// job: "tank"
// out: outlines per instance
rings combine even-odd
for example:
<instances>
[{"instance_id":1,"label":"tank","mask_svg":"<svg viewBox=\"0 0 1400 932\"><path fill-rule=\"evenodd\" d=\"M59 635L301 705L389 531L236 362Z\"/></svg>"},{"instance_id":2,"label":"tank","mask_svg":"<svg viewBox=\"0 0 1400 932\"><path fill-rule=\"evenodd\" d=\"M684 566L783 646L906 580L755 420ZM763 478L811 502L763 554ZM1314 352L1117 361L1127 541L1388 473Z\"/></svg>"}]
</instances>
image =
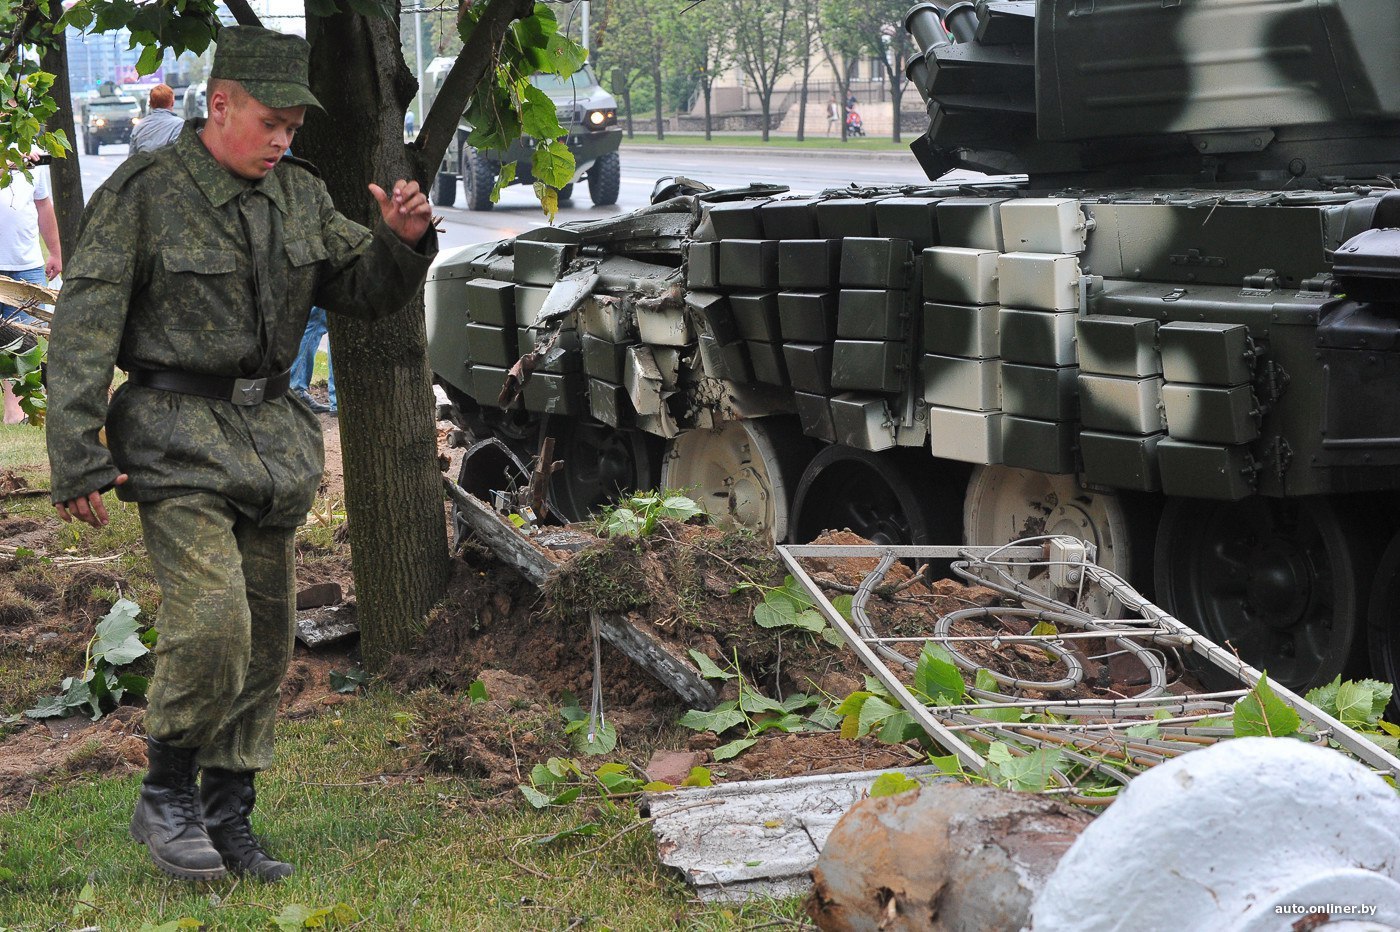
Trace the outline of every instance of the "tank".
<instances>
[{"instance_id":1,"label":"tank","mask_svg":"<svg viewBox=\"0 0 1400 932\"><path fill-rule=\"evenodd\" d=\"M808 541L825 528L848 528L877 542L996 544L1038 534L1073 534L1093 544L1098 559L1191 625L1294 690L1367 673L1394 683L1400 673L1400 538L1395 534L1400 468L1400 138L1400 7L1391 0L985 0L911 8L903 24L921 47L907 73L927 102L930 127L910 148L930 179L926 186L829 190L809 198L766 187L713 191L681 179L660 185L651 207L603 221L548 228L443 256L430 275L427 297L432 367L472 435L500 437L527 462L549 437L563 466L550 480L554 510L575 520L627 488L687 488L713 514L781 540Z\"/></svg>"},{"instance_id":2,"label":"tank","mask_svg":"<svg viewBox=\"0 0 1400 932\"><path fill-rule=\"evenodd\" d=\"M143 116L141 101L110 81L102 83L80 103L77 122L82 126L85 154L96 155L104 144L128 144L133 130Z\"/></svg>"}]
</instances>

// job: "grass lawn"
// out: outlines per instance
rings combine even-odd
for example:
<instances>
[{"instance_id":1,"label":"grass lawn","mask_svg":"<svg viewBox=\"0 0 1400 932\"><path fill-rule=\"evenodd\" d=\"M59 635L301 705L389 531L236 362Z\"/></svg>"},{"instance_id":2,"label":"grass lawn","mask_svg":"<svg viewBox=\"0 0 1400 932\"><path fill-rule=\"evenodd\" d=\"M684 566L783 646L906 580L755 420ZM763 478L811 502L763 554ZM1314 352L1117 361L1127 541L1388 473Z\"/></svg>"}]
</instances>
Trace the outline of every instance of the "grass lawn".
<instances>
[{"instance_id":1,"label":"grass lawn","mask_svg":"<svg viewBox=\"0 0 1400 932\"><path fill-rule=\"evenodd\" d=\"M113 776L102 762L111 749L95 738L78 745L31 796L25 789L0 818L0 932L88 928L129 932L171 929L181 918L197 921L207 930L302 929L303 923L273 921L343 904L354 917L307 928L383 930L567 929L602 930L805 928L799 900L753 903L742 908L700 905L681 881L660 865L652 835L630 798L613 802L594 798L536 811L518 793L489 790L480 781L425 769L418 724L447 700L432 689L407 694L376 685L359 697L278 726L276 764L260 778L255 826L273 853L298 865L294 879L276 886L228 878L206 886L174 881L159 873L127 833L140 775ZM0 569L0 595L45 588L106 607L119 595L65 559L98 558L124 581L121 594L138 602L149 621L160 599L140 542L136 508L107 495L111 524L100 531L79 524L63 526L55 542L63 559L28 556ZM81 672L81 652L46 652L17 641L0 643L0 741L41 740L47 733L43 724L18 729L22 711L57 690L60 679ZM0 427L0 466L25 475L33 486L48 486L42 430L25 426ZM0 515L54 521L46 496L0 502ZM587 833L550 841L547 837L582 825Z\"/></svg>"},{"instance_id":2,"label":"grass lawn","mask_svg":"<svg viewBox=\"0 0 1400 932\"><path fill-rule=\"evenodd\" d=\"M766 143L759 134L747 135L728 135L716 134L708 142L703 135L668 134L664 140L640 132L632 139L623 141L624 148L630 143L641 145L672 145L678 147L730 147L735 146L761 148L769 147L791 149L851 151L883 151L908 153L908 146L913 137L899 144L887 139L865 137L849 139L844 143L836 136L828 137L822 134L811 134L801 143L791 136L773 136Z\"/></svg>"}]
</instances>

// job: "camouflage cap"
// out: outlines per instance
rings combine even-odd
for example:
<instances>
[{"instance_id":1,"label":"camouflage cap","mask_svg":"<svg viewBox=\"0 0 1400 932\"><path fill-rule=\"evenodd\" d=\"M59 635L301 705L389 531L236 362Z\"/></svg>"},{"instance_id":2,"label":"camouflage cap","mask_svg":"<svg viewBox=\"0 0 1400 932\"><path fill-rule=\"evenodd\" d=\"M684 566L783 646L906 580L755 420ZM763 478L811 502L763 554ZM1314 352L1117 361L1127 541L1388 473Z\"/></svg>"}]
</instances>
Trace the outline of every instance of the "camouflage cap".
<instances>
[{"instance_id":1,"label":"camouflage cap","mask_svg":"<svg viewBox=\"0 0 1400 932\"><path fill-rule=\"evenodd\" d=\"M238 81L258 102L275 109L298 106L312 106L323 109L309 88L309 43L299 36L280 33L258 27L237 25L224 27L218 32L216 51L209 77Z\"/></svg>"}]
</instances>

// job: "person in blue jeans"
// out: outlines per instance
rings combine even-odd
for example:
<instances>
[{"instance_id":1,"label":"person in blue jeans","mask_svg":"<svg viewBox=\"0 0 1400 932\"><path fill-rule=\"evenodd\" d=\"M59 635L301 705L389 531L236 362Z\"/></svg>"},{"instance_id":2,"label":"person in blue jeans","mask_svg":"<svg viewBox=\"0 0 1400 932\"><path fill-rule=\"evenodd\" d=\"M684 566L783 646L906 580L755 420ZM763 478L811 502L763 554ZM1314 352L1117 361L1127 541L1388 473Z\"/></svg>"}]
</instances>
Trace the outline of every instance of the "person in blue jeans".
<instances>
[{"instance_id":1,"label":"person in blue jeans","mask_svg":"<svg viewBox=\"0 0 1400 932\"><path fill-rule=\"evenodd\" d=\"M313 412L337 415L338 409L333 368L328 347L328 404L322 403L309 394L309 385L314 366L316 353L322 339L327 333L326 311L322 307L312 306L297 356L290 369L290 389L303 400Z\"/></svg>"}]
</instances>

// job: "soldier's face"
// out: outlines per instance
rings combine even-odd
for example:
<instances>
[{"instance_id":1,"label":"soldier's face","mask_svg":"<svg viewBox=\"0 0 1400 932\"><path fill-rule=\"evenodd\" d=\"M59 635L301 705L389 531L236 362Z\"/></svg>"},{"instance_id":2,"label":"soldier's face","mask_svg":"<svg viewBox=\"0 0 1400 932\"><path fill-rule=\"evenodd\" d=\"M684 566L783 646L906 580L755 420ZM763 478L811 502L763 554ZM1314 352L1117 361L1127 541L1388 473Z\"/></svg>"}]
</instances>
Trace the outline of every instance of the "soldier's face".
<instances>
[{"instance_id":1,"label":"soldier's face","mask_svg":"<svg viewBox=\"0 0 1400 932\"><path fill-rule=\"evenodd\" d=\"M246 93L228 95L218 92L211 98L209 106L210 120L219 126L219 151L211 150L217 161L234 174L255 181L271 172L291 144L296 131L302 125L306 108L302 106L274 109L264 105Z\"/></svg>"}]
</instances>

